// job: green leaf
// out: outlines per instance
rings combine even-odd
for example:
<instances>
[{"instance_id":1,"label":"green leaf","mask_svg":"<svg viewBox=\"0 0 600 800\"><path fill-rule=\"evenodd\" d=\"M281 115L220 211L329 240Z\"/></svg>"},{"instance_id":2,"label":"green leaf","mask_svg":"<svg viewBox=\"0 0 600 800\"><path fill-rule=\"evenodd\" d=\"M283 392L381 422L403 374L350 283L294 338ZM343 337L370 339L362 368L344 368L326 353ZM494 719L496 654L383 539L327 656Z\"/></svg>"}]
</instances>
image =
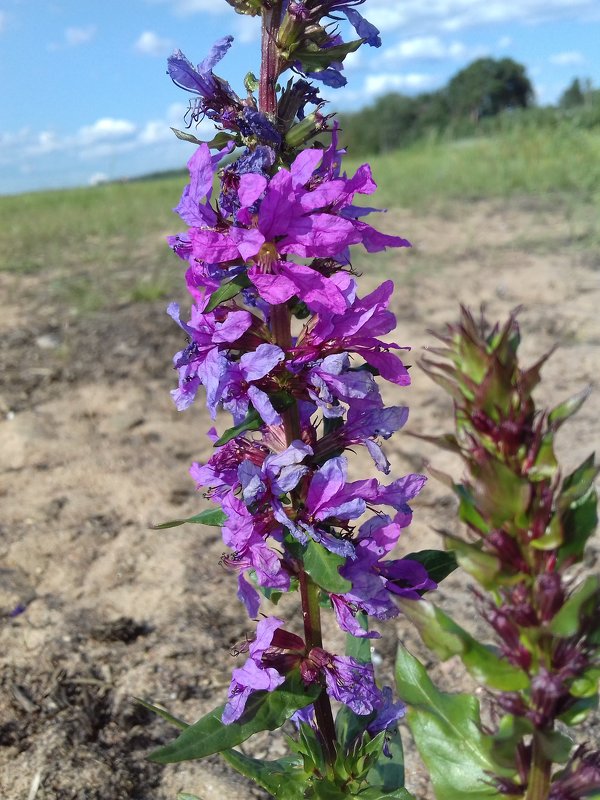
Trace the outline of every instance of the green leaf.
<instances>
[{"instance_id":1,"label":"green leaf","mask_svg":"<svg viewBox=\"0 0 600 800\"><path fill-rule=\"evenodd\" d=\"M185 792L181 792L177 794L176 800L203 800L199 796L195 795Z\"/></svg>"},{"instance_id":2,"label":"green leaf","mask_svg":"<svg viewBox=\"0 0 600 800\"><path fill-rule=\"evenodd\" d=\"M387 792L379 787L370 787L359 792L355 797L361 800L415 800L417 799L404 788L400 788L392 791Z\"/></svg>"},{"instance_id":3,"label":"green leaf","mask_svg":"<svg viewBox=\"0 0 600 800\"><path fill-rule=\"evenodd\" d=\"M530 540L529 545L535 549L541 550L543 551L557 549L563 542L563 531L555 516L552 522L556 519L556 524L550 524L544 534L540 537Z\"/></svg>"},{"instance_id":4,"label":"green leaf","mask_svg":"<svg viewBox=\"0 0 600 800\"><path fill-rule=\"evenodd\" d=\"M501 765L516 771L516 758L518 745L522 740L524 736L528 736L534 732L533 724L526 718L507 714L502 717L497 727L497 731L493 736L492 754L495 760Z\"/></svg>"},{"instance_id":5,"label":"green leaf","mask_svg":"<svg viewBox=\"0 0 600 800\"><path fill-rule=\"evenodd\" d=\"M490 530L490 525L484 520L477 507L476 500L468 489L463 484L453 484L452 487L459 499L459 504L458 515L460 520L482 534L487 534Z\"/></svg>"},{"instance_id":6,"label":"green leaf","mask_svg":"<svg viewBox=\"0 0 600 800\"><path fill-rule=\"evenodd\" d=\"M228 764L241 774L252 780L279 800L301 800L308 778L302 767L302 759L296 756L287 757L273 761L261 761L250 757L236 750L226 750L221 752L221 755Z\"/></svg>"},{"instance_id":7,"label":"green leaf","mask_svg":"<svg viewBox=\"0 0 600 800\"><path fill-rule=\"evenodd\" d=\"M578 500L582 498L587 494L600 470L600 468L594 464L595 458L593 452L586 460L569 475L564 479L558 499L558 504L561 509L566 509Z\"/></svg>"},{"instance_id":8,"label":"green leaf","mask_svg":"<svg viewBox=\"0 0 600 800\"><path fill-rule=\"evenodd\" d=\"M140 698L134 697L133 700L148 710L160 716L168 722L178 728L183 729L187 728L189 724L178 718L170 714L169 712L162 708L154 705Z\"/></svg>"},{"instance_id":9,"label":"green leaf","mask_svg":"<svg viewBox=\"0 0 600 800\"><path fill-rule=\"evenodd\" d=\"M497 764L491 754L492 739L482 733L478 701L474 696L463 694L450 694L439 691L430 680L424 667L404 647L400 645L396 663L396 677L399 695L411 708L406 716L417 747L429 771L437 800L456 800L461 797L470 800L488 800L501 797L489 781L489 774L512 775L512 771L507 771Z\"/></svg>"},{"instance_id":10,"label":"green leaf","mask_svg":"<svg viewBox=\"0 0 600 800\"><path fill-rule=\"evenodd\" d=\"M336 594L342 594L349 591L352 587L351 582L342 577L339 573L339 568L346 563L346 559L336 554L331 552L310 538L303 556L305 570L317 585L329 592Z\"/></svg>"},{"instance_id":11,"label":"green leaf","mask_svg":"<svg viewBox=\"0 0 600 800\"><path fill-rule=\"evenodd\" d=\"M336 716L335 722L336 738L346 752L350 746L366 729L374 717L374 713L367 715L358 715L347 706L342 704Z\"/></svg>"},{"instance_id":12,"label":"green leaf","mask_svg":"<svg viewBox=\"0 0 600 800\"><path fill-rule=\"evenodd\" d=\"M198 145L206 143L210 149L222 149L228 142L233 140L233 137L223 132L218 133L211 141L205 142L187 132L176 129L171 126L171 129L179 139Z\"/></svg>"},{"instance_id":13,"label":"green leaf","mask_svg":"<svg viewBox=\"0 0 600 800\"><path fill-rule=\"evenodd\" d=\"M556 730L551 731L536 731L535 735L538 739L541 745L542 750L547 759L553 762L561 764L566 763L573 748L574 743L572 739Z\"/></svg>"},{"instance_id":14,"label":"green leaf","mask_svg":"<svg viewBox=\"0 0 600 800\"><path fill-rule=\"evenodd\" d=\"M587 493L561 513L559 523L563 532L563 543L559 550L559 558L561 563L566 559L570 557L580 560L583 556L586 542L594 531L598 523L597 504L597 495L594 487L590 487Z\"/></svg>"},{"instance_id":15,"label":"green leaf","mask_svg":"<svg viewBox=\"0 0 600 800\"><path fill-rule=\"evenodd\" d=\"M246 75L244 79L244 86L249 93L255 92L259 87L259 80L254 73L250 71Z\"/></svg>"},{"instance_id":16,"label":"green leaf","mask_svg":"<svg viewBox=\"0 0 600 800\"><path fill-rule=\"evenodd\" d=\"M529 678L525 672L509 663L506 659L501 657L493 650L478 641L442 611L427 600L410 600L399 597L398 601L402 611L416 626L425 644L442 660L446 660L455 655L459 656L468 670L478 682L502 691L514 691L524 689L529 686Z\"/></svg>"},{"instance_id":17,"label":"green leaf","mask_svg":"<svg viewBox=\"0 0 600 800\"><path fill-rule=\"evenodd\" d=\"M296 49L294 52L294 58L300 61L306 71L313 71L317 72L325 69L335 62L343 61L348 54L357 50L363 42L363 38L329 48L321 48L319 45L312 43L303 49Z\"/></svg>"},{"instance_id":18,"label":"green leaf","mask_svg":"<svg viewBox=\"0 0 600 800\"><path fill-rule=\"evenodd\" d=\"M495 527L499 527L508 521L516 521L518 525L523 520L530 501L530 482L514 472L499 460L488 455L485 459L478 463L472 462L471 470L474 480L472 491L474 502L478 513Z\"/></svg>"},{"instance_id":19,"label":"green leaf","mask_svg":"<svg viewBox=\"0 0 600 800\"><path fill-rule=\"evenodd\" d=\"M259 731L277 729L297 710L313 702L322 690L315 684L305 687L297 671L288 676L284 684L272 692L256 692L249 698L243 717L227 726L222 723L221 718L224 706L220 706L206 715L197 722L187 727L175 741L150 754L149 760L163 764L202 758L215 753L231 749Z\"/></svg>"},{"instance_id":20,"label":"green leaf","mask_svg":"<svg viewBox=\"0 0 600 800\"><path fill-rule=\"evenodd\" d=\"M221 304L237 296L244 288L248 288L251 284L250 280L245 272L239 274L230 281L222 285L212 294L208 303L203 313L207 313L213 310Z\"/></svg>"},{"instance_id":21,"label":"green leaf","mask_svg":"<svg viewBox=\"0 0 600 800\"><path fill-rule=\"evenodd\" d=\"M488 589L496 587L499 583L499 578L502 568L501 562L495 555L483 551L480 544L471 544L445 534L448 545L455 553L459 566L480 583L483 587Z\"/></svg>"},{"instance_id":22,"label":"green leaf","mask_svg":"<svg viewBox=\"0 0 600 800\"><path fill-rule=\"evenodd\" d=\"M550 631L557 636L562 637L569 637L575 635L579 629L582 613L589 601L593 599L597 603L599 599L598 594L600 591L600 580L597 576L589 575L583 583L567 600L552 620L549 626Z\"/></svg>"},{"instance_id":23,"label":"green leaf","mask_svg":"<svg viewBox=\"0 0 600 800\"><path fill-rule=\"evenodd\" d=\"M586 389L568 399L554 408L548 415L548 421L551 428L555 431L568 419L578 411L591 393L591 387L587 387Z\"/></svg>"},{"instance_id":24,"label":"green leaf","mask_svg":"<svg viewBox=\"0 0 600 800\"><path fill-rule=\"evenodd\" d=\"M157 530L170 528L182 525L188 523L201 524L216 527L221 527L227 520L226 514L220 509L208 509L192 517L184 519L177 519L162 523L151 527L151 529Z\"/></svg>"},{"instance_id":25,"label":"green leaf","mask_svg":"<svg viewBox=\"0 0 600 800\"><path fill-rule=\"evenodd\" d=\"M246 417L241 423L226 430L219 439L214 442L214 447L221 446L245 432L258 430L263 426L263 421L258 412L254 409L250 409Z\"/></svg>"},{"instance_id":26,"label":"green leaf","mask_svg":"<svg viewBox=\"0 0 600 800\"><path fill-rule=\"evenodd\" d=\"M598 708L598 695L589 697L580 698L571 705L567 711L557 717L568 726L573 726L581 724L589 715Z\"/></svg>"},{"instance_id":27,"label":"green leaf","mask_svg":"<svg viewBox=\"0 0 600 800\"><path fill-rule=\"evenodd\" d=\"M367 780L370 786L375 786L386 792L395 791L403 787L405 778L404 759L404 754L400 732L397 726L385 732L385 737L387 741L387 745L391 758L387 756L381 751L377 760L368 773Z\"/></svg>"},{"instance_id":28,"label":"green leaf","mask_svg":"<svg viewBox=\"0 0 600 800\"><path fill-rule=\"evenodd\" d=\"M429 549L407 554L403 559L416 561L424 566L427 571L430 578L438 584L446 577L459 567L455 554L451 551L442 551L433 549Z\"/></svg>"}]
</instances>

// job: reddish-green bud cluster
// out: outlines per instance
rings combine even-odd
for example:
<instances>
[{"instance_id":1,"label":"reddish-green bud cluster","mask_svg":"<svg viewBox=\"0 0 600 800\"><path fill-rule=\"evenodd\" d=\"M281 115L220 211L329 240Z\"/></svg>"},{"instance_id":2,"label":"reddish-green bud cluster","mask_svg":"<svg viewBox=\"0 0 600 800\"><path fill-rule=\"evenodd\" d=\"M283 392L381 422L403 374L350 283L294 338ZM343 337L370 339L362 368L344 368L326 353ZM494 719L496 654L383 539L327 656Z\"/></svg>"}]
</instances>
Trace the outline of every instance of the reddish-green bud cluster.
<instances>
[{"instance_id":1,"label":"reddish-green bud cluster","mask_svg":"<svg viewBox=\"0 0 600 800\"><path fill-rule=\"evenodd\" d=\"M584 392L549 411L537 410L532 393L540 378L540 369L548 355L526 370L520 367L517 354L520 337L515 312L503 327L488 328L483 318L478 321L463 307L460 321L438 336L444 346L430 351L440 359L426 358L422 368L454 398L456 432L432 440L462 456L466 469L461 484L450 483L459 499L459 516L469 529L470 541L449 541L460 564L490 595L475 591L481 614L496 633L503 657L526 677L523 688L496 693L497 705L508 714L501 721L495 744L501 765L514 768L515 780L500 779L498 789L516 797L552 797L551 788L563 778L552 774L552 764L567 762L573 742L555 729L557 721L571 725L581 722L597 704L598 656L600 641L600 580L594 575L580 582L572 567L582 560L585 546L597 523L595 481L598 471L592 454L574 472L563 478L554 450L554 438L562 423L580 408L588 393ZM576 782L577 765L571 761L568 780ZM532 780L545 788L533 795ZM584 759L589 773L589 763L599 756L592 754Z\"/></svg>"}]
</instances>

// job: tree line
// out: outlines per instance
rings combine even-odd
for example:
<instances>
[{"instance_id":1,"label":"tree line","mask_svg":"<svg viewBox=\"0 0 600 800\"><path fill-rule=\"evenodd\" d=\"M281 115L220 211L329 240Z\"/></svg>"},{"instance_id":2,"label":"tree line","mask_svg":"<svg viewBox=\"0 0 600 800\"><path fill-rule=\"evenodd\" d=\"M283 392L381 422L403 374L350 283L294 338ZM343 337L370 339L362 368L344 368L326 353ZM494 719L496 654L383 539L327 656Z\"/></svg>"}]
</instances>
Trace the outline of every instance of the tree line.
<instances>
[{"instance_id":1,"label":"tree line","mask_svg":"<svg viewBox=\"0 0 600 800\"><path fill-rule=\"evenodd\" d=\"M565 89L556 106L536 107L533 87L523 65L509 58L497 59L479 58L455 74L441 90L410 96L398 93L386 94L358 112L339 115L343 144L354 154L383 152L406 146L424 137L443 135L454 138L493 133L517 125L538 125L555 126L567 119L570 123L587 128L600 126L600 90L592 88L591 82L577 78Z\"/></svg>"}]
</instances>

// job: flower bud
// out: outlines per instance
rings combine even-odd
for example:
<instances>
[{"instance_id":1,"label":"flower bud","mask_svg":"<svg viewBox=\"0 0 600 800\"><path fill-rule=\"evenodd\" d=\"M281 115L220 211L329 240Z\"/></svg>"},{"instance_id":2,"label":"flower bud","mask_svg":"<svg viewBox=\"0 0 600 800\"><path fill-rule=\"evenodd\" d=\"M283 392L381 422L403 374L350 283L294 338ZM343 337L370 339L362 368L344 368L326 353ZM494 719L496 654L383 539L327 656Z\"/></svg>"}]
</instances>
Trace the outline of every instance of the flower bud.
<instances>
[{"instance_id":1,"label":"flower bud","mask_svg":"<svg viewBox=\"0 0 600 800\"><path fill-rule=\"evenodd\" d=\"M556 573L538 575L536 585L537 603L540 617L543 622L549 622L563 605L565 599L565 595L560 575Z\"/></svg>"}]
</instances>

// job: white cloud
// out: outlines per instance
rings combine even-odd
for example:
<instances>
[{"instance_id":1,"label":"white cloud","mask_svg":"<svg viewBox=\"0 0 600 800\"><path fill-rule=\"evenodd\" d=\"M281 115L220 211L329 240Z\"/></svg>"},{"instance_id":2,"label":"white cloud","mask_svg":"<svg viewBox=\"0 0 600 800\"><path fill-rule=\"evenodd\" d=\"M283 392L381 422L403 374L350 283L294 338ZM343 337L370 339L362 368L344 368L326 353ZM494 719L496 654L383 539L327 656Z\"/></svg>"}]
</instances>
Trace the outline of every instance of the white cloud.
<instances>
[{"instance_id":1,"label":"white cloud","mask_svg":"<svg viewBox=\"0 0 600 800\"><path fill-rule=\"evenodd\" d=\"M480 0L430 0L426 4L419 0L405 0L401 3L392 4L387 0L372 0L370 9L366 17L385 32L401 28L406 33L418 32L422 35L445 31L456 31L483 24L519 22L531 23L568 17L572 19L585 19L597 11L597 0L521 0L517 3L512 0L489 0L485 3Z\"/></svg>"},{"instance_id":2,"label":"white cloud","mask_svg":"<svg viewBox=\"0 0 600 800\"><path fill-rule=\"evenodd\" d=\"M497 47L501 49L503 49L507 48L511 46L513 41L511 37L506 35L501 37L500 37L497 43Z\"/></svg>"},{"instance_id":3,"label":"white cloud","mask_svg":"<svg viewBox=\"0 0 600 800\"><path fill-rule=\"evenodd\" d=\"M107 182L109 180L109 176L103 172L99 171L93 173L89 176L88 183L91 186L97 186Z\"/></svg>"},{"instance_id":4,"label":"white cloud","mask_svg":"<svg viewBox=\"0 0 600 800\"><path fill-rule=\"evenodd\" d=\"M406 90L420 90L432 85L435 81L434 77L430 75L418 73L399 74L395 73L381 73L367 76L364 85L363 95L365 99L369 97L391 91Z\"/></svg>"},{"instance_id":5,"label":"white cloud","mask_svg":"<svg viewBox=\"0 0 600 800\"><path fill-rule=\"evenodd\" d=\"M99 142L113 141L129 137L137 130L135 124L127 120L114 119L106 117L99 119L91 125L82 127L79 131L76 138L79 143L84 146L93 145Z\"/></svg>"},{"instance_id":6,"label":"white cloud","mask_svg":"<svg viewBox=\"0 0 600 800\"><path fill-rule=\"evenodd\" d=\"M153 31L143 31L134 44L134 49L140 54L160 57L169 53L173 48L173 44L171 40L166 38L161 37Z\"/></svg>"},{"instance_id":7,"label":"white cloud","mask_svg":"<svg viewBox=\"0 0 600 800\"><path fill-rule=\"evenodd\" d=\"M585 60L584 56L579 52L575 51L563 51L550 56L549 61L553 64L561 66L570 66L582 64Z\"/></svg>"},{"instance_id":8,"label":"white cloud","mask_svg":"<svg viewBox=\"0 0 600 800\"><path fill-rule=\"evenodd\" d=\"M68 27L65 31L64 36L66 45L71 47L88 43L95 37L97 30L96 26L92 25L89 25L84 27Z\"/></svg>"},{"instance_id":9,"label":"white cloud","mask_svg":"<svg viewBox=\"0 0 600 800\"><path fill-rule=\"evenodd\" d=\"M391 62L406 60L433 60L460 59L467 57L470 52L475 55L475 50L470 51L463 43L456 41L446 44L437 36L425 36L406 39L386 49L382 57L382 61Z\"/></svg>"}]
</instances>

